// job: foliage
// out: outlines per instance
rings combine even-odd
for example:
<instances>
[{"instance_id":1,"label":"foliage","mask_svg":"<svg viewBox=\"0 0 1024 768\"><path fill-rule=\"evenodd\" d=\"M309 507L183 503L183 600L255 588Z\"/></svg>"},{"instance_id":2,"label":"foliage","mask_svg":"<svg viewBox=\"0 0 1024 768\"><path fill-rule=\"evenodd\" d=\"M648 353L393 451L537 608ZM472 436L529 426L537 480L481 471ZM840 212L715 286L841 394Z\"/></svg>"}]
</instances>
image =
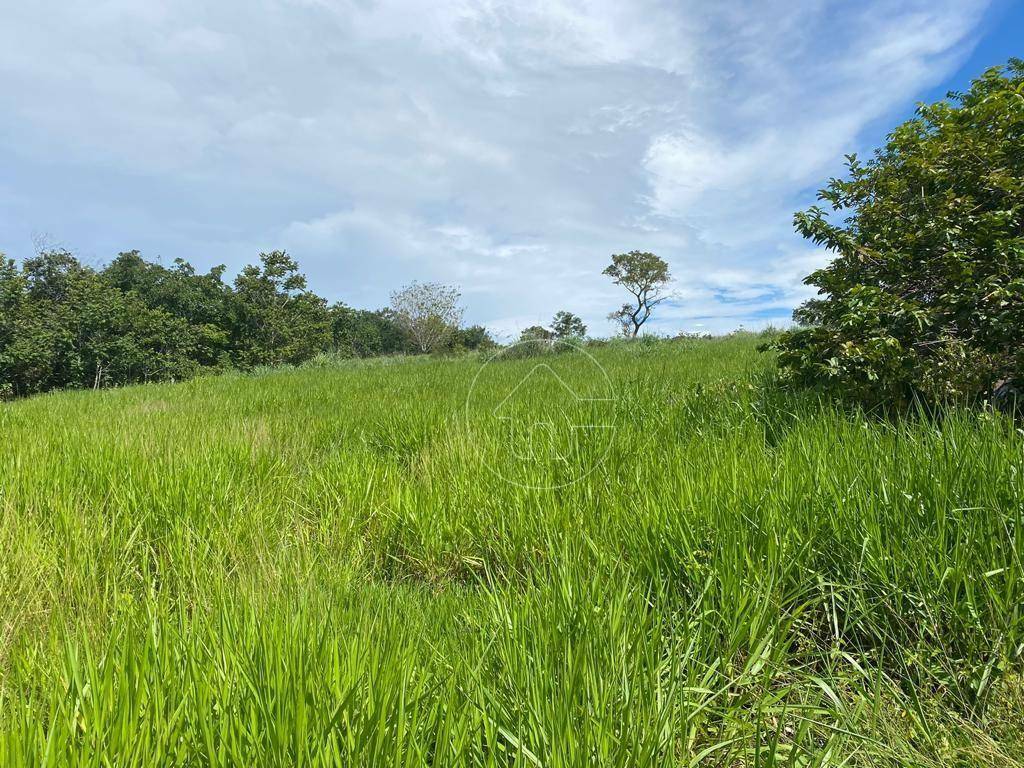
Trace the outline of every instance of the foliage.
<instances>
[{"instance_id":1,"label":"foliage","mask_svg":"<svg viewBox=\"0 0 1024 768\"><path fill-rule=\"evenodd\" d=\"M17 337L17 326L24 299L25 279L13 260L0 253L0 400L13 396L14 392L10 372L17 359L12 352L12 346Z\"/></svg>"},{"instance_id":2,"label":"foliage","mask_svg":"<svg viewBox=\"0 0 1024 768\"><path fill-rule=\"evenodd\" d=\"M671 279L667 263L655 254L633 250L624 254L614 254L610 265L603 270L603 274L612 277L614 283L623 287L633 296L633 303L626 303L618 310L609 314L608 318L619 323L624 336L635 338L644 324L650 317L655 307L667 298L665 291Z\"/></svg>"},{"instance_id":3,"label":"foliage","mask_svg":"<svg viewBox=\"0 0 1024 768\"><path fill-rule=\"evenodd\" d=\"M461 324L463 310L459 304L460 294L459 289L437 283L422 283L414 281L391 295L391 310L397 322L406 331L416 351L426 353L440 351L445 347Z\"/></svg>"},{"instance_id":4,"label":"foliage","mask_svg":"<svg viewBox=\"0 0 1024 768\"><path fill-rule=\"evenodd\" d=\"M309 289L297 263L282 250L261 254L259 264L244 267L231 284L225 283L223 265L200 275L190 263L178 259L170 267L144 260L137 250L124 252L99 271L85 266L66 250L50 250L18 263L0 254L0 399L66 388L92 388L188 378L204 370L244 369L305 362L317 356L360 357L421 352L394 310L368 311L337 304L331 306ZM451 350L485 349L495 344L482 326L462 329L447 325L430 344L439 343ZM457 321L457 313L448 312L449 321Z\"/></svg>"},{"instance_id":5,"label":"foliage","mask_svg":"<svg viewBox=\"0 0 1024 768\"><path fill-rule=\"evenodd\" d=\"M480 350L487 350L495 348L497 344L485 327L480 325L476 325L463 328L457 328L451 339L451 346L454 351L463 350L471 351Z\"/></svg>"},{"instance_id":6,"label":"foliage","mask_svg":"<svg viewBox=\"0 0 1024 768\"><path fill-rule=\"evenodd\" d=\"M148 306L137 294L118 291L93 270L83 266L67 251L48 251L25 261L20 271L7 259L0 273L0 294L4 306L0 310L0 380L12 396L70 387L96 387L142 381L184 378L195 373L200 350L217 341L210 338L206 330L160 308Z\"/></svg>"},{"instance_id":7,"label":"foliage","mask_svg":"<svg viewBox=\"0 0 1024 768\"><path fill-rule=\"evenodd\" d=\"M927 766L1014 766L1024 762L1022 650L1024 646L1024 436L1005 418L953 409L940 421L879 421L822 403L812 394L764 389L757 382L774 367L752 334L709 340L588 347L614 386L618 418L610 452L589 476L558 490L528 489L504 482L487 469L495 461L514 468L521 454L488 421L490 408L466 408L480 360L349 360L324 368L274 370L261 377L202 377L183 384L68 393L0 405L0 628L0 765L235 766ZM501 365L493 394L511 391L538 363L529 358ZM582 452L531 470L555 481L595 457ZM523 406L541 413L561 393L557 380L529 392Z\"/></svg>"},{"instance_id":8,"label":"foliage","mask_svg":"<svg viewBox=\"0 0 1024 768\"><path fill-rule=\"evenodd\" d=\"M271 365L302 362L329 345L331 340L331 323L325 300L307 289L305 277L299 273L297 263L281 250L260 254L260 266L251 265L244 267L234 281L232 347L242 366Z\"/></svg>"},{"instance_id":9,"label":"foliage","mask_svg":"<svg viewBox=\"0 0 1024 768\"><path fill-rule=\"evenodd\" d=\"M556 313L551 324L551 331L554 338L562 340L569 339L581 339L585 337L587 332L587 328L580 317L570 312L562 310Z\"/></svg>"},{"instance_id":10,"label":"foliage","mask_svg":"<svg viewBox=\"0 0 1024 768\"><path fill-rule=\"evenodd\" d=\"M390 310L372 311L352 308L338 302L330 308L331 328L333 348L338 352L349 357L367 357L405 353L412 351L404 331Z\"/></svg>"},{"instance_id":11,"label":"foliage","mask_svg":"<svg viewBox=\"0 0 1024 768\"><path fill-rule=\"evenodd\" d=\"M550 329L539 325L530 326L522 331L519 338L519 342L550 342L561 340L582 339L586 334L587 328L579 317L570 312L560 310L553 318ZM551 345L534 344L529 346L539 351L543 351L542 347L550 347ZM526 348L522 351L526 353Z\"/></svg>"},{"instance_id":12,"label":"foliage","mask_svg":"<svg viewBox=\"0 0 1024 768\"><path fill-rule=\"evenodd\" d=\"M966 93L950 94L950 100L919 107L917 117L897 127L870 161L848 157L848 179L832 179L818 197L846 218L837 223L818 205L794 217L798 232L835 255L833 262L806 278L822 294L797 310L796 319L807 326L788 332L778 341L779 361L792 379L807 384L826 384L868 401L900 403L918 397L931 402L985 396L1001 381L1024 378L1024 174L1024 62L1014 59L1007 67L988 70Z\"/></svg>"},{"instance_id":13,"label":"foliage","mask_svg":"<svg viewBox=\"0 0 1024 768\"><path fill-rule=\"evenodd\" d=\"M519 339L520 342L531 341L546 341L551 340L554 336L552 332L543 326L536 325L528 327L521 332Z\"/></svg>"},{"instance_id":14,"label":"foliage","mask_svg":"<svg viewBox=\"0 0 1024 768\"><path fill-rule=\"evenodd\" d=\"M137 250L120 253L100 274L108 284L127 294L135 294L148 307L160 310L182 319L195 328L197 339L195 362L201 366L212 366L225 363L230 357L229 334L225 321L232 311L232 296L230 288L223 282L224 265L215 267L206 274L197 274L193 266L184 260L176 259L172 268L145 261Z\"/></svg>"}]
</instances>

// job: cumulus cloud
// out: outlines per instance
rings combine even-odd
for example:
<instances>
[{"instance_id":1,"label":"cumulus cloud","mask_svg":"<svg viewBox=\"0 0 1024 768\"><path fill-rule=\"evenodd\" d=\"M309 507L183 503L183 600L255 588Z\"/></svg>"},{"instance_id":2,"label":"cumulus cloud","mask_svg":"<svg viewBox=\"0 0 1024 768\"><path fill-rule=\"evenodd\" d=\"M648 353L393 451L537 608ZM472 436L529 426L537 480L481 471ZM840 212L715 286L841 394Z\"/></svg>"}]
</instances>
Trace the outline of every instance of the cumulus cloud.
<instances>
[{"instance_id":1,"label":"cumulus cloud","mask_svg":"<svg viewBox=\"0 0 1024 768\"><path fill-rule=\"evenodd\" d=\"M790 213L812 201L814 185L841 171L842 153L864 148L867 128L902 113L920 92L945 78L967 54L987 5L984 0L829 2L697 2L586 0L437 0L263 0L256 2L41 0L8 8L0 32L1 136L1 246L17 257L29 250L31 232L44 231L89 255L137 247L152 255L237 267L269 247L288 247L321 293L360 306L379 306L394 287L413 279L459 282L469 307L468 318L510 335L565 308L578 312L598 334L612 331L604 316L622 300L600 272L611 253L635 248L655 251L670 261L677 298L661 312L657 330L727 329L783 321L808 292L800 278L826 258L791 234Z\"/></svg>"}]
</instances>

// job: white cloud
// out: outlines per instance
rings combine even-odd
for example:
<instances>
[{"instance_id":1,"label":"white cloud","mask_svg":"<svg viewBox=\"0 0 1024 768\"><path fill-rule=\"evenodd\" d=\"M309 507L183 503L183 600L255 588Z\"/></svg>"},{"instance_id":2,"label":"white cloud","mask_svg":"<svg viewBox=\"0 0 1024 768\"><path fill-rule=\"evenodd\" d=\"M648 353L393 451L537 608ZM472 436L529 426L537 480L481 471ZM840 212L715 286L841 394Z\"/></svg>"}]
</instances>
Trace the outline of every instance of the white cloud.
<instances>
[{"instance_id":1,"label":"white cloud","mask_svg":"<svg viewBox=\"0 0 1024 768\"><path fill-rule=\"evenodd\" d=\"M596 333L612 331L603 316L622 299L600 272L611 253L639 247L665 256L677 279L678 300L660 312L659 331L690 325L721 330L783 317L808 294L800 279L824 258L791 234L791 212L809 203L807 190L841 170L842 153L863 148L865 129L903 113L921 91L941 81L965 56L987 3L982 0L872 0L857 5L827 0L711 3L658 0L437 0L285 0L201 2L197 0L39 0L6 8L0 31L0 84L7 106L0 114L4 196L17 202L0 211L0 246L24 256L32 231L45 231L86 253L111 254L122 248L237 267L264 248L289 247L322 293L362 306L381 305L392 288L415 278L461 283L471 319L510 333L568 308L582 315Z\"/></svg>"}]
</instances>

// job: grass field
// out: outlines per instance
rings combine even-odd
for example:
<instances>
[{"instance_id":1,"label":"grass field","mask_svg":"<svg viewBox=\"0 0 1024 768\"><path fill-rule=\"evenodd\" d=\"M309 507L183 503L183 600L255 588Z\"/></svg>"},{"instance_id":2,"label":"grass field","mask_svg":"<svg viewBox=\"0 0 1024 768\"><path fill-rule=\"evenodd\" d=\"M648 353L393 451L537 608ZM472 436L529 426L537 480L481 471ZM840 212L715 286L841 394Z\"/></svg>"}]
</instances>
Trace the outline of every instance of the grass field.
<instances>
[{"instance_id":1,"label":"grass field","mask_svg":"<svg viewBox=\"0 0 1024 768\"><path fill-rule=\"evenodd\" d=\"M1006 419L974 411L889 422L772 388L772 361L749 335L714 340L606 345L578 353L485 362L483 358L353 362L113 391L55 394L0 406L0 761L5 766L271 766L1024 765L1024 435ZM557 427L547 443L531 427L530 414L601 421L600 437ZM524 380L509 420L496 429L492 406ZM611 391L613 399L566 401L565 387ZM529 377L541 361L558 376Z\"/></svg>"}]
</instances>

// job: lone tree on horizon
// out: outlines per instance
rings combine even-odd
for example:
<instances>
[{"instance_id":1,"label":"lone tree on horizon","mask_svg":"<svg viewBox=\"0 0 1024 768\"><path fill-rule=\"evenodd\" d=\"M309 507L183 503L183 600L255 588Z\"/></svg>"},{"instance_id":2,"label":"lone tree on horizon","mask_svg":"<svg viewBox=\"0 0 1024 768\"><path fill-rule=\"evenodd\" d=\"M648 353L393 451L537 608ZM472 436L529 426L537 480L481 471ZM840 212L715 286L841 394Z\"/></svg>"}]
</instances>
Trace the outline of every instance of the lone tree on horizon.
<instances>
[{"instance_id":1,"label":"lone tree on horizon","mask_svg":"<svg viewBox=\"0 0 1024 768\"><path fill-rule=\"evenodd\" d=\"M573 313L568 311L563 310L556 313L551 324L551 332L555 339L581 339L586 336L587 328L582 319Z\"/></svg>"},{"instance_id":2,"label":"lone tree on horizon","mask_svg":"<svg viewBox=\"0 0 1024 768\"><path fill-rule=\"evenodd\" d=\"M629 338L635 338L644 324L650 317L655 307L668 297L665 290L671 279L668 264L662 259L653 253L634 250L624 254L612 254L612 263L603 270L603 274L610 276L615 284L622 286L633 295L634 303L626 303L618 310L609 314L608 318L621 324L623 335Z\"/></svg>"},{"instance_id":3,"label":"lone tree on horizon","mask_svg":"<svg viewBox=\"0 0 1024 768\"><path fill-rule=\"evenodd\" d=\"M398 323L407 333L416 348L422 353L433 352L443 348L451 336L459 327L462 321L463 310L459 303L461 295L458 289L438 283L421 283L414 281L391 295L391 308Z\"/></svg>"}]
</instances>

